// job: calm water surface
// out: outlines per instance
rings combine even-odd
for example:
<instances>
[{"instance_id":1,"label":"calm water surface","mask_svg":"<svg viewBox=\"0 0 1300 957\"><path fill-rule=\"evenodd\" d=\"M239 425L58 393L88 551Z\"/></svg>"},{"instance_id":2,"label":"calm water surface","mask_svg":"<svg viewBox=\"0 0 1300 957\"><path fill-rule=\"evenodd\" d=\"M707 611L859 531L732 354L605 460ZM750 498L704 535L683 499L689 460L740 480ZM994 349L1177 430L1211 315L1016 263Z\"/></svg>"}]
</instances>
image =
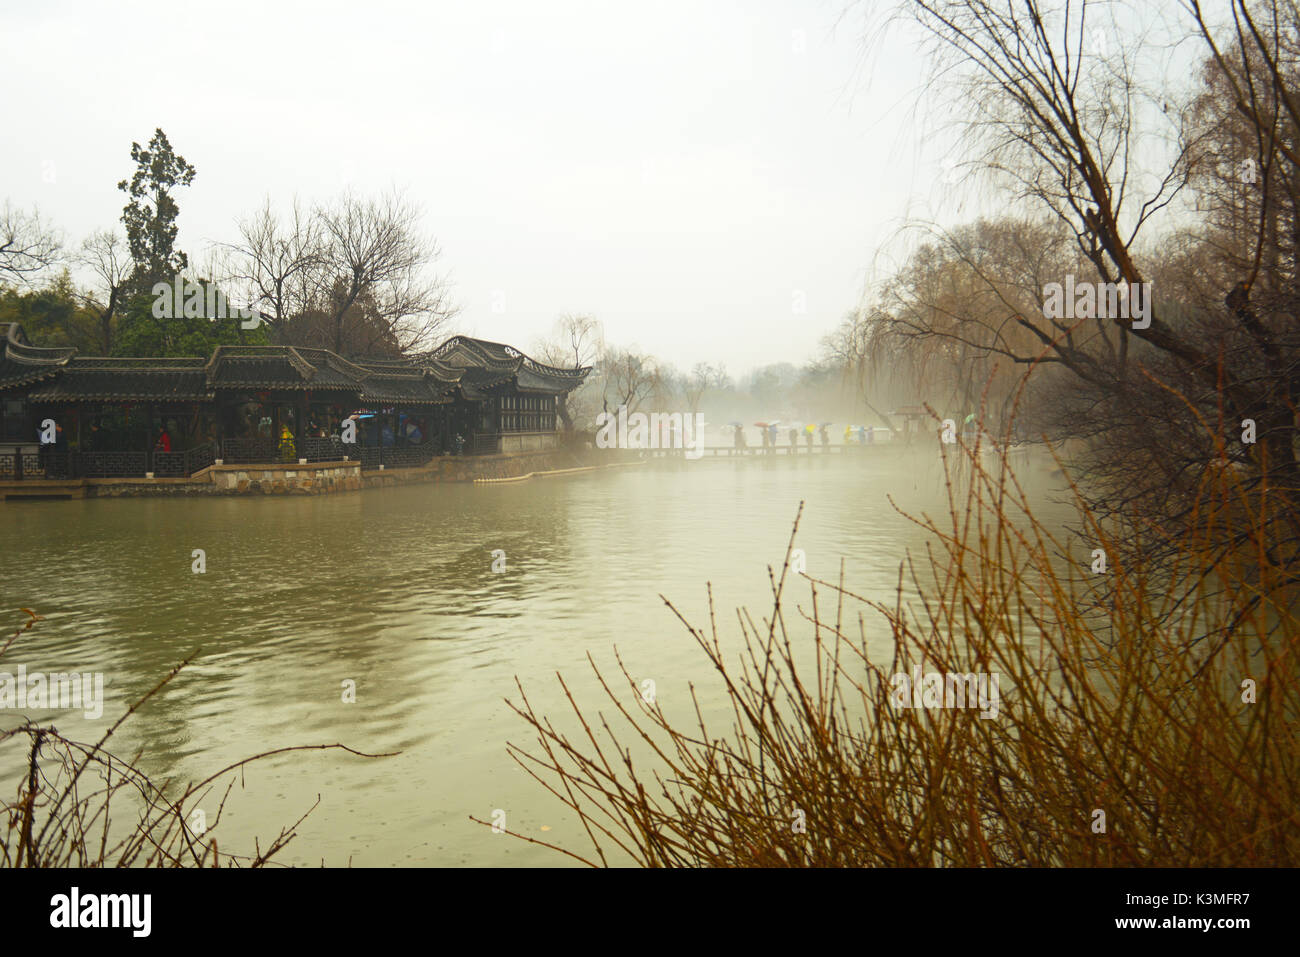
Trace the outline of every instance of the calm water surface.
<instances>
[{"instance_id":1,"label":"calm water surface","mask_svg":"<svg viewBox=\"0 0 1300 957\"><path fill-rule=\"evenodd\" d=\"M688 685L694 681L711 714L723 715L712 672L690 636L658 596L665 595L698 626L708 626L706 584L712 582L720 626L734 636L737 606L762 615L770 605L767 565L780 567L800 500L807 502L797 544L806 551L809 575L835 578L842 557L851 588L884 599L895 589L900 559L925 539L885 498L912 512L946 508L932 450L880 449L853 456L778 457L769 462L700 461L679 469L650 466L493 487L427 485L337 496L266 499L152 499L0 504L0 613L12 629L31 606L47 618L6 655L0 671L103 671L108 682L105 718L93 723L74 712L33 713L74 738L92 739L182 658L198 650L198 660L118 732L117 753L146 748L145 768L158 777L195 779L259 751L291 744L343 743L362 751L402 753L371 761L335 751L272 758L248 768L217 833L225 852L264 843L321 798L280 861L308 865L555 865L568 859L472 823L503 808L510 829L585 850L571 816L507 756L506 741L528 747L533 738L503 699L519 700L516 676L539 711L561 716L566 710L556 671L592 709L612 710L595 685L586 656L614 673L614 647L637 680L651 678L664 709L689 718ZM19 746L0 747L0 780L10 789L22 757ZM193 574L191 552L206 550L207 574ZM356 681L356 704L343 704L341 683ZM493 549L506 552L505 573L491 571ZM889 654L884 628L872 637Z\"/></svg>"}]
</instances>

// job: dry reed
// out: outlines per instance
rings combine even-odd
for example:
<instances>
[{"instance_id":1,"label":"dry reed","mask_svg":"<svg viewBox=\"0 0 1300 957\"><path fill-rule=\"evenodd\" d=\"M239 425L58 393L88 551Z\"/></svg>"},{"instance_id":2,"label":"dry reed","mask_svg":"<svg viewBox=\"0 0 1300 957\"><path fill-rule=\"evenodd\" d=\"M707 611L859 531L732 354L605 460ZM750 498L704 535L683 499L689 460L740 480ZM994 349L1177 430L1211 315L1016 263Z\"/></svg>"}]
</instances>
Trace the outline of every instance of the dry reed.
<instances>
[{"instance_id":1,"label":"dry reed","mask_svg":"<svg viewBox=\"0 0 1300 957\"><path fill-rule=\"evenodd\" d=\"M1292 498L1244 480L1225 456L1202 476L1197 507L1156 561L1121 547L1141 522L1095 521L1077 487L1074 498L1085 537L1073 548L1034 516L1024 489L1002 455L986 466L986 446L955 446L945 519L914 518L929 534L926 555L906 560L891 603L868 600L845 586L792 573L790 559L771 576L772 608L761 620L739 613L744 652L726 656L710 594L708 629L694 627L666 600L713 666L730 707L730 728L707 727L695 687L693 720L681 725L644 700L626 669L611 683L587 656L615 714L596 714L558 677L581 732L567 733L533 707L521 683L515 711L537 732L536 748L509 747L516 762L577 815L591 843L588 851L538 842L593 866L629 859L644 866L1292 866L1300 855L1300 801L1294 551ZM1000 706L991 718L972 708L901 707L895 678L919 665L925 673L998 675ZM790 589L800 578L808 583L810 611L791 614ZM868 633L892 637L892 654L869 653ZM1109 559L1104 574L1094 571L1096 548Z\"/></svg>"}]
</instances>

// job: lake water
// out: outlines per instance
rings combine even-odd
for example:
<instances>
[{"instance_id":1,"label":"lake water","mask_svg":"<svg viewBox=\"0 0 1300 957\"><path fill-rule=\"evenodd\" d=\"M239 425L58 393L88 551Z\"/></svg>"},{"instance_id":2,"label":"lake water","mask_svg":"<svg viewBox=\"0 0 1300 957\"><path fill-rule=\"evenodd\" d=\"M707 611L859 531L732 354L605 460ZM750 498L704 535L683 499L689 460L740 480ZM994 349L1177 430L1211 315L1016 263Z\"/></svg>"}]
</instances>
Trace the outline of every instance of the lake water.
<instances>
[{"instance_id":1,"label":"lake water","mask_svg":"<svg viewBox=\"0 0 1300 957\"><path fill-rule=\"evenodd\" d=\"M102 671L108 681L105 717L91 722L75 712L35 712L71 737L90 741L185 656L199 650L197 661L117 733L114 749L124 756L144 747L143 767L158 778L195 779L257 752L286 745L341 742L360 751L402 753L374 761L328 750L272 758L248 768L216 833L223 851L251 849L253 834L265 842L321 799L279 862L312 865L563 865L568 859L473 823L503 809L508 828L587 851L571 815L509 758L505 743L532 745L530 730L503 700L518 700L517 677L540 712L561 715L568 709L554 675L561 671L581 703L609 712L585 656L615 675L615 646L637 682L649 678L666 710L689 717L688 685L694 681L710 715L724 704L707 661L659 596L669 597L694 624L708 626L706 583L712 583L720 628L738 637L735 609L747 605L757 618L770 607L767 565L780 567L800 500L807 502L798 540L811 576L835 578L842 558L851 588L883 599L894 593L900 561L925 535L893 509L947 511L934 449L880 448L859 453L643 466L497 486L425 485L320 497L97 500L0 504L0 612L10 634L28 606L46 617L0 661L0 671ZM0 784L13 793L26 740L0 747ZM193 549L205 550L206 573L192 572ZM342 702L344 681L355 681L356 703ZM505 551L505 571L492 571L494 549ZM19 723L17 714L0 711L3 727ZM888 633L870 636L888 654ZM804 582L793 593L806 606L808 589Z\"/></svg>"}]
</instances>

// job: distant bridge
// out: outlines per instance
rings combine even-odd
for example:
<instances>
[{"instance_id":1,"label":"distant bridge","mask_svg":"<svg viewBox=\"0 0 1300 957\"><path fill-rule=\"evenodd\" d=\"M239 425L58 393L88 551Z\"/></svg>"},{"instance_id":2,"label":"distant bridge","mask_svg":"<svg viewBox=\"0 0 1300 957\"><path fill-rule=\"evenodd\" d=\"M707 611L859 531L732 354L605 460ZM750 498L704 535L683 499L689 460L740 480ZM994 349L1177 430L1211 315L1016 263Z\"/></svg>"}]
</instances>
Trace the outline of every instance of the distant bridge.
<instances>
[{"instance_id":1,"label":"distant bridge","mask_svg":"<svg viewBox=\"0 0 1300 957\"><path fill-rule=\"evenodd\" d=\"M845 453L852 454L888 446L890 442L878 442L868 444L848 443L840 443L825 445L816 444L811 447L805 445L791 446L787 444L772 447L752 446L737 448L732 445L706 446L699 450L705 455L716 457L745 456L752 457L762 457L772 455L820 455L834 453ZM682 457L686 452L695 450L674 448L664 449L650 449L628 450L640 452L651 458Z\"/></svg>"}]
</instances>

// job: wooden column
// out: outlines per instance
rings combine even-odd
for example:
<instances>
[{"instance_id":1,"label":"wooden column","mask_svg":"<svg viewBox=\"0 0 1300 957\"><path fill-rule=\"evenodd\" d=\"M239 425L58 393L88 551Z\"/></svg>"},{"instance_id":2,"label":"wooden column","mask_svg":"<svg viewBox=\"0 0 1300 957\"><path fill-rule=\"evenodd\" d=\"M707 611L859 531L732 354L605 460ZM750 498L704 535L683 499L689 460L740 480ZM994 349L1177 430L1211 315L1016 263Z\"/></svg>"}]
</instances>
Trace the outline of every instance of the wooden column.
<instances>
[{"instance_id":1,"label":"wooden column","mask_svg":"<svg viewBox=\"0 0 1300 957\"><path fill-rule=\"evenodd\" d=\"M85 450L84 443L84 403L78 403L76 411L77 433L77 451L74 459L69 446L69 477L76 477L78 469L71 464L75 461L79 464L83 463Z\"/></svg>"},{"instance_id":2,"label":"wooden column","mask_svg":"<svg viewBox=\"0 0 1300 957\"><path fill-rule=\"evenodd\" d=\"M217 449L216 447L214 458L223 458L224 454L223 447L224 439L225 403L219 394L214 403L216 418L216 437Z\"/></svg>"},{"instance_id":3,"label":"wooden column","mask_svg":"<svg viewBox=\"0 0 1300 957\"><path fill-rule=\"evenodd\" d=\"M310 403L307 392L305 390L301 395L298 409L296 448L298 458L306 457L304 440L308 435L308 423Z\"/></svg>"},{"instance_id":4,"label":"wooden column","mask_svg":"<svg viewBox=\"0 0 1300 957\"><path fill-rule=\"evenodd\" d=\"M146 445L145 450L147 454L146 465L146 471L152 471L151 467L153 446L154 442L155 420L155 410L153 401L146 403L147 415Z\"/></svg>"}]
</instances>

